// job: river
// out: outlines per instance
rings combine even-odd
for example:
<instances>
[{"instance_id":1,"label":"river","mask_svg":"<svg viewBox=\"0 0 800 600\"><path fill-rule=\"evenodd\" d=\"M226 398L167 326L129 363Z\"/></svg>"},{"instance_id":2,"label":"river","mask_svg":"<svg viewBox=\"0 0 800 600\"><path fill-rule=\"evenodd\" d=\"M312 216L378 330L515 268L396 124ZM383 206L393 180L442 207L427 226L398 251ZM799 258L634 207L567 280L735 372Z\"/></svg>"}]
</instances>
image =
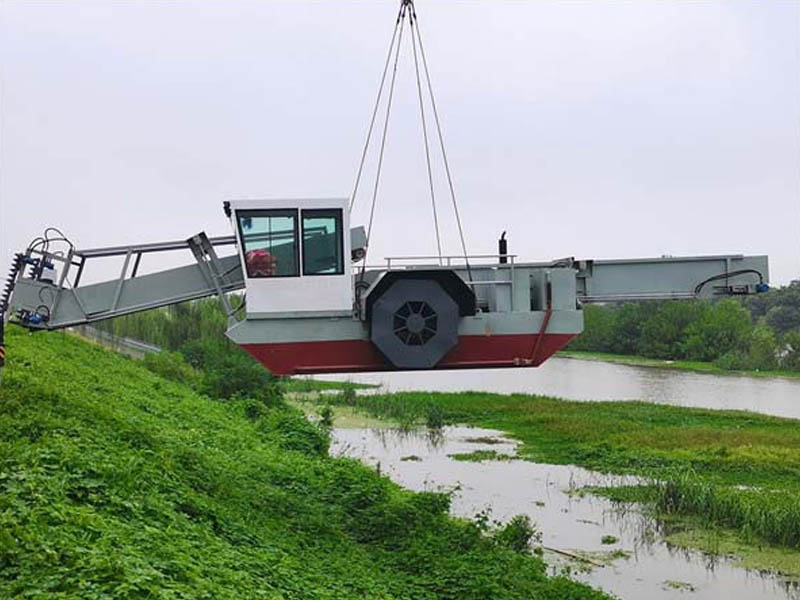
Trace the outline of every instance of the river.
<instances>
[{"instance_id":1,"label":"river","mask_svg":"<svg viewBox=\"0 0 800 600\"><path fill-rule=\"evenodd\" d=\"M640 367L589 360L554 357L537 368L362 373L347 375L317 375L314 379L359 382L380 385L384 391L442 391L446 392L473 391L538 394L580 401L638 400L669 405L752 411L781 417L800 418L800 379L716 375L653 367Z\"/></svg>"},{"instance_id":2,"label":"river","mask_svg":"<svg viewBox=\"0 0 800 600\"><path fill-rule=\"evenodd\" d=\"M539 464L520 460L493 460L476 463L453 460L451 454L487 448L514 455L515 442L503 437L501 432L454 427L446 428L443 436L433 442L421 432L406 433L372 429L345 429L341 424L334 432L333 453L351 456L377 467L399 484L414 490L453 490L451 513L470 518L480 511L490 510L492 517L503 521L520 512L529 515L541 529L543 545L559 550L598 553L619 549L625 554L603 566L582 569L580 564L570 563L571 576L615 594L624 600L696 598L761 599L800 599L800 592L791 579L742 569L735 561L671 547L664 535L663 526L633 504L623 511L605 498L573 493L584 485L614 485L622 482L575 466ZM638 400L669 405L753 411L783 417L800 418L800 380L705 374L671 369L632 366L570 358L553 358L539 368L375 373L316 376L316 379L360 382L380 385L383 391L476 391L539 394L580 401ZM556 573L565 566L563 554L547 552L547 560ZM603 544L603 536L614 536L615 544ZM495 443L486 447L481 442L493 436Z\"/></svg>"},{"instance_id":3,"label":"river","mask_svg":"<svg viewBox=\"0 0 800 600\"><path fill-rule=\"evenodd\" d=\"M551 574L567 572L569 576L612 593L623 600L678 600L684 598L742 600L800 600L800 592L795 581L778 575L747 570L736 565L737 561L673 547L665 539L663 525L651 518L636 505L621 507L603 498L575 493L585 485L618 485L632 482L630 478L613 477L573 466L543 464L514 459L467 462L455 460L453 454L487 450L513 456L517 444L498 431L464 427L447 427L440 433L383 429L343 428L339 424L333 432L331 454L350 456L376 468L402 486L417 491L443 491L451 493L451 514L472 519L479 512L488 512L491 519L506 521L515 514L526 514L537 524ZM566 559L564 554L587 553L592 562Z\"/></svg>"}]
</instances>

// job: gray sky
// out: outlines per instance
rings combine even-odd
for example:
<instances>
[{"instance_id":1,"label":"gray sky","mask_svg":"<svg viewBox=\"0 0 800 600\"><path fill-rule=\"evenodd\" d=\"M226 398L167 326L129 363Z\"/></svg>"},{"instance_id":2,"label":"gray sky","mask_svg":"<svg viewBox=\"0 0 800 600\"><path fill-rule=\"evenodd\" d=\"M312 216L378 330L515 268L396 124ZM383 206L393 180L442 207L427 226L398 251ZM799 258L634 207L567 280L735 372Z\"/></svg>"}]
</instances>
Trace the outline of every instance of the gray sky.
<instances>
[{"instance_id":1,"label":"gray sky","mask_svg":"<svg viewBox=\"0 0 800 600\"><path fill-rule=\"evenodd\" d=\"M470 252L495 252L498 233L507 228L511 251L530 261L562 257L605 258L735 252L770 254L773 284L800 277L800 2L796 0L724 1L416 1ZM394 1L28 2L4 0L0 33L0 267L4 278L10 256L49 225L58 226L81 247L180 239L202 230L217 236L230 233L220 205L227 198L349 196L398 4ZM370 257L430 253L435 249L410 53L402 62ZM446 252L459 252L454 221L437 161L440 213ZM369 178L369 169L354 214L354 224L367 223Z\"/></svg>"}]
</instances>

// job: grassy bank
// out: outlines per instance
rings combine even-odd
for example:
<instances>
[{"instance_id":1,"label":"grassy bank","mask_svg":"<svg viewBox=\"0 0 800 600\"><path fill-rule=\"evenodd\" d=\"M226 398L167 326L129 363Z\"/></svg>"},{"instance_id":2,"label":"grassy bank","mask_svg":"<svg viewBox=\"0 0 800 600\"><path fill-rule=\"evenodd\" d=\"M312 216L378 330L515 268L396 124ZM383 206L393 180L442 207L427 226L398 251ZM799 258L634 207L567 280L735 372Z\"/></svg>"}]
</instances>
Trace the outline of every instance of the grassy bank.
<instances>
[{"instance_id":1,"label":"grassy bank","mask_svg":"<svg viewBox=\"0 0 800 600\"><path fill-rule=\"evenodd\" d=\"M0 597L61 598L266 598L270 599L347 598L475 598L601 599L606 596L566 579L546 577L543 561L508 544L509 535L482 531L478 524L449 518L447 495L406 492L356 461L327 457L328 437L293 408L268 395L261 402L239 397L222 403L145 369L143 365L60 333L28 335L12 327L7 336L9 358L0 390Z\"/></svg>"},{"instance_id":2,"label":"grassy bank","mask_svg":"<svg viewBox=\"0 0 800 600\"><path fill-rule=\"evenodd\" d=\"M664 514L698 515L706 525L737 530L745 541L767 542L800 549L800 430L797 421L742 412L702 410L635 402L580 403L526 395L498 395L469 392L453 394L439 393L398 393L394 395L361 397L341 395L334 401L347 402L375 416L387 416L397 420L424 420L433 411L446 423L465 423L503 430L524 443L518 451L523 458L547 463L574 464L603 472L639 475L659 483L616 491L617 499L650 501Z\"/></svg>"},{"instance_id":3,"label":"grassy bank","mask_svg":"<svg viewBox=\"0 0 800 600\"><path fill-rule=\"evenodd\" d=\"M736 370L724 369L711 362L680 360L663 360L638 356L579 350L563 350L556 355L565 358L572 358L584 360L593 360L633 366L680 370L687 371L720 375L760 377L782 377L800 379L800 372L785 370Z\"/></svg>"},{"instance_id":4,"label":"grassy bank","mask_svg":"<svg viewBox=\"0 0 800 600\"><path fill-rule=\"evenodd\" d=\"M288 392L300 393L351 390L366 389L378 387L374 385L343 381L330 381L316 380L308 378L294 377L282 379L283 389Z\"/></svg>"}]
</instances>

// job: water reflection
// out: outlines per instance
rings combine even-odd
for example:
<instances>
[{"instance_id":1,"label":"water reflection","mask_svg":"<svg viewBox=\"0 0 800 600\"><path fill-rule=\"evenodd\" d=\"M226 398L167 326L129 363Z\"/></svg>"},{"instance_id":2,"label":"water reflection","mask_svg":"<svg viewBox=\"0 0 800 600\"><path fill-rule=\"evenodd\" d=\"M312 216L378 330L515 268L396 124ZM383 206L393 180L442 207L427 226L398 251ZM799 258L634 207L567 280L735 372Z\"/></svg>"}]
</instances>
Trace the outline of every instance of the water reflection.
<instances>
[{"instance_id":1,"label":"water reflection","mask_svg":"<svg viewBox=\"0 0 800 600\"><path fill-rule=\"evenodd\" d=\"M324 380L349 380L382 385L386 391L481 391L501 393L533 393L581 401L638 400L672 405L753 411L778 416L800 418L800 380L776 378L759 378L730 375L714 375L655 368L647 368L576 359L553 358L538 368L366 373L353 375L320 375L314 377Z\"/></svg>"},{"instance_id":2,"label":"water reflection","mask_svg":"<svg viewBox=\"0 0 800 600\"><path fill-rule=\"evenodd\" d=\"M637 478L605 475L572 466L539 464L515 459L478 462L456 461L450 455L485 450L514 455L517 445L497 431L463 427L447 427L437 435L412 431L353 429L334 429L332 452L358 458L367 464L375 466L398 483L412 490L444 490L452 493L451 513L470 518L482 511L489 511L493 519L506 520L517 514L527 513L542 529L544 546L569 552L586 551L600 556L613 549L628 553L604 567L573 571L571 576L613 593L626 600L686 598L691 588L697 598L725 598L729 600L800 599L797 585L780 577L734 567L730 560L670 546L662 541L668 526L646 515L635 505L613 503L603 498L573 492L587 485L601 486L637 483ZM548 552L547 559L556 573L564 566L566 558ZM619 540L614 544L603 544L603 536L613 536Z\"/></svg>"}]
</instances>

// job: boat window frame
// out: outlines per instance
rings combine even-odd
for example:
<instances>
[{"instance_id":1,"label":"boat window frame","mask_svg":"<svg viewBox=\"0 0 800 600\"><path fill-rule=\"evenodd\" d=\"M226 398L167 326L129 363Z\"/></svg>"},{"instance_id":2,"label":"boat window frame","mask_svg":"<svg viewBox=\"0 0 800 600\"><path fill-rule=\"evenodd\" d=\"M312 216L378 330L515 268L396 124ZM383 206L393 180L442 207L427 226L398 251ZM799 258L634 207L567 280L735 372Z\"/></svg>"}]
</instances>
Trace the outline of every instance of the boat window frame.
<instances>
[{"instance_id":1,"label":"boat window frame","mask_svg":"<svg viewBox=\"0 0 800 600\"><path fill-rule=\"evenodd\" d=\"M244 274L247 279L252 279L265 280L287 278L296 278L301 276L302 270L300 251L300 211L295 207L290 208L248 209L235 210L236 224L241 247L240 252L242 258L244 270ZM266 217L272 217L273 216L282 217L294 216L293 236L294 242L294 259L296 268L294 273L289 274L261 276L255 276L251 275L248 268L246 256L247 252L244 232L242 226L242 218L248 218Z\"/></svg>"},{"instance_id":2,"label":"boat window frame","mask_svg":"<svg viewBox=\"0 0 800 600\"><path fill-rule=\"evenodd\" d=\"M344 219L343 208L309 208L300 210L300 233L303 244L301 263L302 276L306 277L329 276L341 276L345 274L344 235ZM307 215L309 218L320 217L331 217L335 219L337 226L337 232L340 261L339 267L336 271L328 272L306 272L305 249L305 219ZM316 215L312 213L320 213Z\"/></svg>"}]
</instances>

